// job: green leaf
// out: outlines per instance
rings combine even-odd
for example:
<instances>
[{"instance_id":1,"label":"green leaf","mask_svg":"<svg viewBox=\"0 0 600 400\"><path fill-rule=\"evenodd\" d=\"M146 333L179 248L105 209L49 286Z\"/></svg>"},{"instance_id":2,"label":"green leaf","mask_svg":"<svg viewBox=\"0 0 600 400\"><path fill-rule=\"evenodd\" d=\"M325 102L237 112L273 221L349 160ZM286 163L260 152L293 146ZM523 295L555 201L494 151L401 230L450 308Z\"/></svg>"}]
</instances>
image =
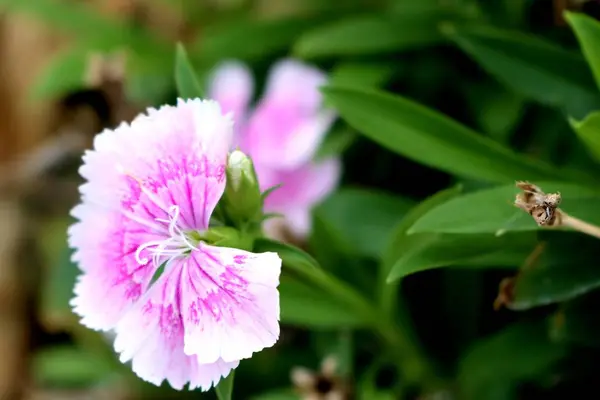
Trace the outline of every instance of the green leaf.
<instances>
[{"instance_id":1,"label":"green leaf","mask_svg":"<svg viewBox=\"0 0 600 400\"><path fill-rule=\"evenodd\" d=\"M600 23L591 17L581 13L565 12L565 18L566 20L574 31L580 44L583 53L593 74L598 88L600 88Z\"/></svg>"},{"instance_id":2,"label":"green leaf","mask_svg":"<svg viewBox=\"0 0 600 400\"><path fill-rule=\"evenodd\" d=\"M516 195L520 190L513 185L507 185L473 192L457 197L434 208L420 218L409 230L409 234L425 232L460 233L491 233L500 234L511 231L528 231L541 229L527 213L517 208L513 204ZM597 211L600 204L600 192L595 189L568 183L550 182L539 181L535 183L548 193L560 192L562 196L561 208L571 215L593 223L600 223L600 216Z\"/></svg>"},{"instance_id":3,"label":"green leaf","mask_svg":"<svg viewBox=\"0 0 600 400\"><path fill-rule=\"evenodd\" d=\"M420 248L421 246L418 241L411 242L412 239L406 234L408 230L420 217L431 209L459 195L462 190L461 186L457 186L452 188L441 191L421 202L409 211L399 224L395 227L386 244L386 249L381 266L382 272L382 276L385 276L388 282L396 279L400 277L395 271L395 265L397 261L413 248Z\"/></svg>"},{"instance_id":4,"label":"green leaf","mask_svg":"<svg viewBox=\"0 0 600 400\"><path fill-rule=\"evenodd\" d=\"M507 234L500 237L489 234L476 234L472 235L454 234L423 233L408 236L407 245L411 245L407 252L397 259L388 278L388 283L407 275L422 271L436 268L456 266L469 268L504 267L517 267L523 264L527 257L535 247L537 236L532 233Z\"/></svg>"},{"instance_id":5,"label":"green leaf","mask_svg":"<svg viewBox=\"0 0 600 400\"><path fill-rule=\"evenodd\" d=\"M488 399L501 387L506 386L510 389L512 385L529 381L537 378L548 372L550 368L563 358L566 353L566 348L552 343L549 339L545 321L534 321L515 324L493 335L483 339L471 347L460 362L458 376L461 392L466 400Z\"/></svg>"},{"instance_id":6,"label":"green leaf","mask_svg":"<svg viewBox=\"0 0 600 400\"><path fill-rule=\"evenodd\" d=\"M352 16L312 30L307 32L296 42L293 51L299 57L307 58L328 57L371 54L412 49L439 43L443 38L436 27L438 23L447 18L452 18L451 13L439 11L438 7L399 14L385 14Z\"/></svg>"},{"instance_id":7,"label":"green leaf","mask_svg":"<svg viewBox=\"0 0 600 400\"><path fill-rule=\"evenodd\" d=\"M84 87L84 76L87 65L89 49L79 48L72 48L57 54L35 79L30 90L31 96L35 99L40 99L57 97Z\"/></svg>"},{"instance_id":8,"label":"green leaf","mask_svg":"<svg viewBox=\"0 0 600 400\"><path fill-rule=\"evenodd\" d=\"M45 385L57 386L62 387L75 386L88 387L97 385L108 378L111 373L115 372L112 365L105 362L102 357L98 357L79 348L70 346L61 346L47 349L37 352L34 357L33 364L34 374L37 380L41 381Z\"/></svg>"},{"instance_id":9,"label":"green leaf","mask_svg":"<svg viewBox=\"0 0 600 400\"><path fill-rule=\"evenodd\" d=\"M509 140L522 118L526 109L526 102L523 97L513 91L507 90L499 84L484 84L478 82L469 86L467 91L470 109L473 116L482 132L488 134L490 137L503 144L507 144Z\"/></svg>"},{"instance_id":10,"label":"green leaf","mask_svg":"<svg viewBox=\"0 0 600 400\"><path fill-rule=\"evenodd\" d=\"M281 319L282 323L311 328L334 328L349 327L353 328L358 327L364 327L366 323L350 306L338 301L326 292L307 283L305 283L296 278L285 276L281 276L279 289L280 295Z\"/></svg>"},{"instance_id":11,"label":"green leaf","mask_svg":"<svg viewBox=\"0 0 600 400\"><path fill-rule=\"evenodd\" d=\"M251 400L300 400L300 396L291 389L285 388L287 389L280 389L274 390L252 397Z\"/></svg>"},{"instance_id":12,"label":"green leaf","mask_svg":"<svg viewBox=\"0 0 600 400\"><path fill-rule=\"evenodd\" d=\"M190 53L193 60L197 57L205 63L210 64L229 58L247 61L254 61L285 50L306 28L314 24L315 20L294 18L284 18L286 19L264 20L265 21L243 19L229 22L206 28L195 43L190 46Z\"/></svg>"},{"instance_id":13,"label":"green leaf","mask_svg":"<svg viewBox=\"0 0 600 400\"><path fill-rule=\"evenodd\" d=\"M321 269L317 261L307 253L297 247L272 240L264 238L260 238L255 241L254 246L254 252L276 252L282 260L284 265L295 271L306 271L321 270Z\"/></svg>"},{"instance_id":14,"label":"green leaf","mask_svg":"<svg viewBox=\"0 0 600 400\"><path fill-rule=\"evenodd\" d=\"M547 164L517 154L489 138L483 136L437 112L404 98L373 90L329 86L323 89L327 102L336 108L344 119L355 129L381 145L403 156L432 167L462 176L494 182L507 182L519 179L540 180L559 179L569 179L567 174Z\"/></svg>"},{"instance_id":15,"label":"green leaf","mask_svg":"<svg viewBox=\"0 0 600 400\"><path fill-rule=\"evenodd\" d=\"M114 50L125 46L136 51L130 53L131 57L146 59L150 63L164 65L166 57L171 52L168 43L157 38L153 33L139 26L134 26L116 18L110 18L84 3L59 0L0 0L0 7L5 7L10 12L22 12L33 16L46 23L63 31L74 33L78 41L85 42L86 48L98 51Z\"/></svg>"},{"instance_id":16,"label":"green leaf","mask_svg":"<svg viewBox=\"0 0 600 400\"><path fill-rule=\"evenodd\" d=\"M596 111L589 114L586 118L581 121L577 121L571 118L569 120L571 126L578 136L586 146L590 153L592 155L598 160L600 160L600 112Z\"/></svg>"},{"instance_id":17,"label":"green leaf","mask_svg":"<svg viewBox=\"0 0 600 400\"><path fill-rule=\"evenodd\" d=\"M377 63L368 63L347 62L339 64L332 72L330 82L332 85L351 86L377 87L387 82L395 71L396 66L391 64Z\"/></svg>"},{"instance_id":18,"label":"green leaf","mask_svg":"<svg viewBox=\"0 0 600 400\"><path fill-rule=\"evenodd\" d=\"M544 250L537 261L530 267L521 269L515 279L511 298L508 307L517 310L521 310L568 300L576 297L600 287L600 270L597 266L598 252L598 239L578 233L572 234L561 233L548 238L544 246Z\"/></svg>"},{"instance_id":19,"label":"green leaf","mask_svg":"<svg viewBox=\"0 0 600 400\"><path fill-rule=\"evenodd\" d=\"M217 396L218 400L231 400L232 396L234 380L235 370L232 370L227 377L222 379L214 389Z\"/></svg>"},{"instance_id":20,"label":"green leaf","mask_svg":"<svg viewBox=\"0 0 600 400\"><path fill-rule=\"evenodd\" d=\"M314 214L329 226L329 230L336 235L337 243L341 246L340 250L347 254L377 258L381 257L387 239L396 225L413 205L413 201L390 195L386 193L370 190L345 188L333 194L314 210Z\"/></svg>"},{"instance_id":21,"label":"green leaf","mask_svg":"<svg viewBox=\"0 0 600 400\"><path fill-rule=\"evenodd\" d=\"M329 132L315 155L315 161L321 161L334 156L339 156L343 153L354 143L358 136L353 130L345 128L347 129L335 129Z\"/></svg>"},{"instance_id":22,"label":"green leaf","mask_svg":"<svg viewBox=\"0 0 600 400\"><path fill-rule=\"evenodd\" d=\"M552 319L550 334L553 340L560 343L596 347L600 347L600 320L589 316L596 314L600 306L600 295L596 292L563 303Z\"/></svg>"},{"instance_id":23,"label":"green leaf","mask_svg":"<svg viewBox=\"0 0 600 400\"><path fill-rule=\"evenodd\" d=\"M476 61L489 73L494 76L504 84L519 93L538 102L563 109L569 114L579 117L600 106L600 99L593 87L593 79L582 57L556 46L551 43L526 34L487 27L458 28L447 26L444 31L459 47Z\"/></svg>"},{"instance_id":24,"label":"green leaf","mask_svg":"<svg viewBox=\"0 0 600 400\"><path fill-rule=\"evenodd\" d=\"M179 97L186 99L203 98L204 96L203 91L188 57L184 47L180 44L177 45L175 64L175 81Z\"/></svg>"}]
</instances>

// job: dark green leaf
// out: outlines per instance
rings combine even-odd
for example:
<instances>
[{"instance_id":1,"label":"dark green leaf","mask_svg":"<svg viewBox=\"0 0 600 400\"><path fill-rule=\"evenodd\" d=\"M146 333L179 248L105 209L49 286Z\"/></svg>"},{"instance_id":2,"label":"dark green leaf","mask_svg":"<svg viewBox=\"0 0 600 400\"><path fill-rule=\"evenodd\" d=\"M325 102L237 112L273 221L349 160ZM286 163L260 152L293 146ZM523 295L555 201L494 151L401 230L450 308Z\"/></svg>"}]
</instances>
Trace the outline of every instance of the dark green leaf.
<instances>
[{"instance_id":1,"label":"dark green leaf","mask_svg":"<svg viewBox=\"0 0 600 400\"><path fill-rule=\"evenodd\" d=\"M420 218L409 230L409 234L423 232L463 233L494 233L499 234L510 231L523 231L540 229L529 214L517 208L513 204L516 194L520 191L513 185L506 185L462 195L434 208ZM546 182L536 182L546 193L560 192L563 199L560 207L572 216L594 223L600 223L600 216L597 211L600 206L600 191L570 183Z\"/></svg>"},{"instance_id":2,"label":"dark green leaf","mask_svg":"<svg viewBox=\"0 0 600 400\"><path fill-rule=\"evenodd\" d=\"M412 246L397 260L387 281L390 282L413 273L435 268L456 266L469 268L502 267L517 267L523 264L527 257L535 247L537 241L534 233L507 234L500 237L490 234L476 234L472 235L456 234L438 234L424 233L407 236L407 246Z\"/></svg>"},{"instance_id":3,"label":"dark green leaf","mask_svg":"<svg viewBox=\"0 0 600 400\"><path fill-rule=\"evenodd\" d=\"M502 144L507 144L513 132L523 116L526 106L526 101L522 96L512 91L507 90L498 84L492 84L486 85L479 82L468 87L468 98L473 115L481 131Z\"/></svg>"},{"instance_id":4,"label":"dark green leaf","mask_svg":"<svg viewBox=\"0 0 600 400\"><path fill-rule=\"evenodd\" d=\"M330 83L334 85L351 86L378 87L388 81L390 77L394 74L396 66L392 64L376 63L365 63L347 62L339 65L332 71Z\"/></svg>"},{"instance_id":5,"label":"dark green leaf","mask_svg":"<svg viewBox=\"0 0 600 400\"><path fill-rule=\"evenodd\" d=\"M314 328L327 328L356 327L365 326L365 321L349 306L338 301L327 293L306 283L294 278L282 276L279 288L280 293L281 315L281 322L289 324Z\"/></svg>"},{"instance_id":6,"label":"dark green leaf","mask_svg":"<svg viewBox=\"0 0 600 400\"><path fill-rule=\"evenodd\" d=\"M291 18L257 21L243 19L212 27L207 27L203 32L196 43L192 44L190 51L193 60L197 57L208 64L212 64L223 59L233 58L248 61L259 59L287 49L290 45L307 27L312 26L315 22L308 19Z\"/></svg>"},{"instance_id":7,"label":"dark green leaf","mask_svg":"<svg viewBox=\"0 0 600 400\"><path fill-rule=\"evenodd\" d=\"M330 227L330 233L334 233L337 237L337 242L342 246L340 250L347 254L373 257L377 258L381 257L385 242L393 229L415 202L380 192L371 190L351 189L342 189L331 196L315 209L314 213Z\"/></svg>"},{"instance_id":8,"label":"dark green leaf","mask_svg":"<svg viewBox=\"0 0 600 400\"><path fill-rule=\"evenodd\" d=\"M508 305L511 309L521 310L571 299L600 287L600 271L596 261L600 253L598 249L598 239L578 233L568 235L563 233L547 240L542 253L537 261L531 266L520 270L514 282L511 300Z\"/></svg>"},{"instance_id":9,"label":"dark green leaf","mask_svg":"<svg viewBox=\"0 0 600 400\"><path fill-rule=\"evenodd\" d=\"M515 324L492 336L482 339L471 348L460 362L459 371L459 380L461 392L466 400L476 400L492 398L493 393L503 387L510 390L512 385L525 382L536 378L544 374L565 355L566 351L564 347L552 343L549 339L545 321L535 321L533 322Z\"/></svg>"},{"instance_id":10,"label":"dark green leaf","mask_svg":"<svg viewBox=\"0 0 600 400\"><path fill-rule=\"evenodd\" d=\"M406 234L409 228L424 214L441 203L442 204L455 197L461 192L462 188L458 186L453 188L441 191L423 201L410 210L408 213L394 229L393 234L389 237L381 267L382 268L381 275L387 277L388 282L396 279L400 277L395 271L394 267L398 260L409 252L416 248L423 247L417 239L412 244L410 237ZM427 241L430 239L422 238Z\"/></svg>"},{"instance_id":11,"label":"dark green leaf","mask_svg":"<svg viewBox=\"0 0 600 400\"><path fill-rule=\"evenodd\" d=\"M256 240L254 244L254 252L276 252L282 260L284 265L288 267L292 270L320 270L320 266L314 258L299 248L279 242L263 238Z\"/></svg>"},{"instance_id":12,"label":"dark green leaf","mask_svg":"<svg viewBox=\"0 0 600 400\"><path fill-rule=\"evenodd\" d=\"M574 31L581 46L582 51L595 78L597 86L600 88L600 49L599 45L600 41L600 23L593 18L584 14L569 12L565 12L565 18Z\"/></svg>"},{"instance_id":13,"label":"dark green leaf","mask_svg":"<svg viewBox=\"0 0 600 400\"><path fill-rule=\"evenodd\" d=\"M577 121L571 118L569 121L572 127L582 141L586 146L590 153L592 155L598 160L600 160L600 112L597 111L590 114L582 121Z\"/></svg>"},{"instance_id":14,"label":"dark green leaf","mask_svg":"<svg viewBox=\"0 0 600 400\"><path fill-rule=\"evenodd\" d=\"M227 377L222 379L214 389L217 396L218 400L231 400L232 396L234 380L235 370L232 370Z\"/></svg>"},{"instance_id":15,"label":"dark green leaf","mask_svg":"<svg viewBox=\"0 0 600 400\"><path fill-rule=\"evenodd\" d=\"M252 397L251 400L300 400L299 395L295 393L292 389L280 389L271 391Z\"/></svg>"},{"instance_id":16,"label":"dark green leaf","mask_svg":"<svg viewBox=\"0 0 600 400\"><path fill-rule=\"evenodd\" d=\"M596 317L597 311L600 307L600 296L597 291L563 303L557 312L553 316L550 333L553 340L562 343L596 347L600 347L600 319Z\"/></svg>"},{"instance_id":17,"label":"dark green leaf","mask_svg":"<svg viewBox=\"0 0 600 400\"><path fill-rule=\"evenodd\" d=\"M329 86L324 89L326 100L336 108L344 119L354 128L379 144L399 154L429 166L462 176L494 182L509 182L518 179L540 180L547 179L569 179L567 173L557 170L549 165L517 154L489 138L482 136L445 116L407 99L373 90Z\"/></svg>"},{"instance_id":18,"label":"dark green leaf","mask_svg":"<svg viewBox=\"0 0 600 400\"><path fill-rule=\"evenodd\" d=\"M296 43L294 47L294 53L300 57L309 58L369 54L405 50L439 43L443 38L436 27L440 22L453 17L450 13L441 11L437 7L396 14L384 14L352 16L325 26L319 27L304 34Z\"/></svg>"},{"instance_id":19,"label":"dark green leaf","mask_svg":"<svg viewBox=\"0 0 600 400\"><path fill-rule=\"evenodd\" d=\"M446 27L445 32L460 48L473 58L488 72L510 88L540 103L558 107L579 118L600 105L599 97L593 86L593 79L583 58L543 40L517 32L505 31L489 27L463 28Z\"/></svg>"},{"instance_id":20,"label":"dark green leaf","mask_svg":"<svg viewBox=\"0 0 600 400\"><path fill-rule=\"evenodd\" d=\"M202 89L187 55L184 47L180 44L177 45L175 64L175 81L179 97L185 99L203 98L204 97Z\"/></svg>"}]
</instances>

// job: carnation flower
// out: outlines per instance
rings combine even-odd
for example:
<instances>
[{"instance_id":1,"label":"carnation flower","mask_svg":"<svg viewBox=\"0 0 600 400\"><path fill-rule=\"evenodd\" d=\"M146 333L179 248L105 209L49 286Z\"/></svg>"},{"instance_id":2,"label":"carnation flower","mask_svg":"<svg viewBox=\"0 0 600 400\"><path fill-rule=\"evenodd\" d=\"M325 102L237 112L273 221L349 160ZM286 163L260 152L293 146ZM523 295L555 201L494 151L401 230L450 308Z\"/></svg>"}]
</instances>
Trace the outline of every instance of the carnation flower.
<instances>
[{"instance_id":1,"label":"carnation flower","mask_svg":"<svg viewBox=\"0 0 600 400\"><path fill-rule=\"evenodd\" d=\"M75 251L73 258L82 271L75 288L75 296L71 303L83 324L95 330L114 331L116 335L114 346L122 362L132 361L133 371L143 379L158 385L165 379L177 390L187 384L207 390L238 365L239 361L275 343L279 335L279 294L277 289L282 262L276 253L255 254L244 250L215 246L209 242L209 221L226 187L226 164L232 136L232 122L215 101L179 100L177 106L165 106L139 116L130 124L123 124L114 130L106 130L95 137L93 150L86 152L80 173L88 181L80 188L82 201L71 213L79 220L69 230L69 244Z\"/></svg>"}]
</instances>

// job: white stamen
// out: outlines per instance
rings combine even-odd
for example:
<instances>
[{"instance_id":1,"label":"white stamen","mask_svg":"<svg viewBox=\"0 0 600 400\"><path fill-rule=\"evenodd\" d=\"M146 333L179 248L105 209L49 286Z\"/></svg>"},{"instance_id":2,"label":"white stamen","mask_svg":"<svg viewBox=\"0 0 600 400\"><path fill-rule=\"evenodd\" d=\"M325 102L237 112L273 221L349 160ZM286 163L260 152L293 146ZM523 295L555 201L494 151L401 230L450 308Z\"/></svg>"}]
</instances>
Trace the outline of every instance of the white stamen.
<instances>
[{"instance_id":1,"label":"white stamen","mask_svg":"<svg viewBox=\"0 0 600 400\"><path fill-rule=\"evenodd\" d=\"M152 262L157 268L161 263L161 258L166 257L170 259L183 254L186 250L194 250L195 246L191 243L183 231L177 225L180 213L179 207L174 205L169 208L169 219L164 219L156 218L156 221L168 224L168 233L170 237L166 239L149 241L144 243L139 246L135 253L135 259L140 264L146 264L150 259L141 256L142 251L147 250L152 254ZM162 228L164 233L164 226Z\"/></svg>"}]
</instances>

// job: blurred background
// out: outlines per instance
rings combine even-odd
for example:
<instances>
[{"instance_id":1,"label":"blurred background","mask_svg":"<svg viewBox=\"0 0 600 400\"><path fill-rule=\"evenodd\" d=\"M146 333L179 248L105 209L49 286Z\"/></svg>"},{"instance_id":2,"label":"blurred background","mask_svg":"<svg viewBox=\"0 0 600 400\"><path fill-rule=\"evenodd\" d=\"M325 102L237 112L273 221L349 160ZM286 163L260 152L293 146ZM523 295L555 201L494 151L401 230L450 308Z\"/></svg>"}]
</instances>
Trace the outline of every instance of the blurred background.
<instances>
[{"instance_id":1,"label":"blurred background","mask_svg":"<svg viewBox=\"0 0 600 400\"><path fill-rule=\"evenodd\" d=\"M0 399L69 399L214 398L214 393L177 392L144 384L114 357L109 338L81 327L68 305L78 268L70 262L66 239L70 208L78 202L78 167L82 153L100 130L131 119L146 107L175 102L177 95L174 77L175 43L182 43L203 86L211 69L223 60L238 59L248 63L261 87L272 64L287 56L319 66L336 84L385 90L434 109L505 146L558 166L599 172L598 166L569 126L567 115L580 120L596 105L597 89L582 57L576 37L562 15L565 9L600 18L600 1L588 0L111 0L0 0ZM369 331L356 328L351 315L330 319L337 311L304 286L282 303L294 316L285 319L279 344L242 363L236 374L234 398L272 400L295 399L536 399L594 397L599 391L597 342L585 327L586 346L566 349L546 342L545 325L535 322L555 311L543 307L521 312L493 308L500 282L512 272L488 266L484 269L435 269L406 277L398 288L407 310L398 318L399 328L415 339L446 381L443 390L427 394L407 384ZM369 298L378 296L376 271L385 241L407 212L423 199L460 181L469 190L489 187L487 183L459 178L379 146L339 119L319 149L322 155L341 154L345 166L341 188L314 210L314 229L307 243L300 244L328 270ZM527 46L532 37L563 50L536 53ZM463 25L490 30L461 34Z\"/></svg>"}]
</instances>

